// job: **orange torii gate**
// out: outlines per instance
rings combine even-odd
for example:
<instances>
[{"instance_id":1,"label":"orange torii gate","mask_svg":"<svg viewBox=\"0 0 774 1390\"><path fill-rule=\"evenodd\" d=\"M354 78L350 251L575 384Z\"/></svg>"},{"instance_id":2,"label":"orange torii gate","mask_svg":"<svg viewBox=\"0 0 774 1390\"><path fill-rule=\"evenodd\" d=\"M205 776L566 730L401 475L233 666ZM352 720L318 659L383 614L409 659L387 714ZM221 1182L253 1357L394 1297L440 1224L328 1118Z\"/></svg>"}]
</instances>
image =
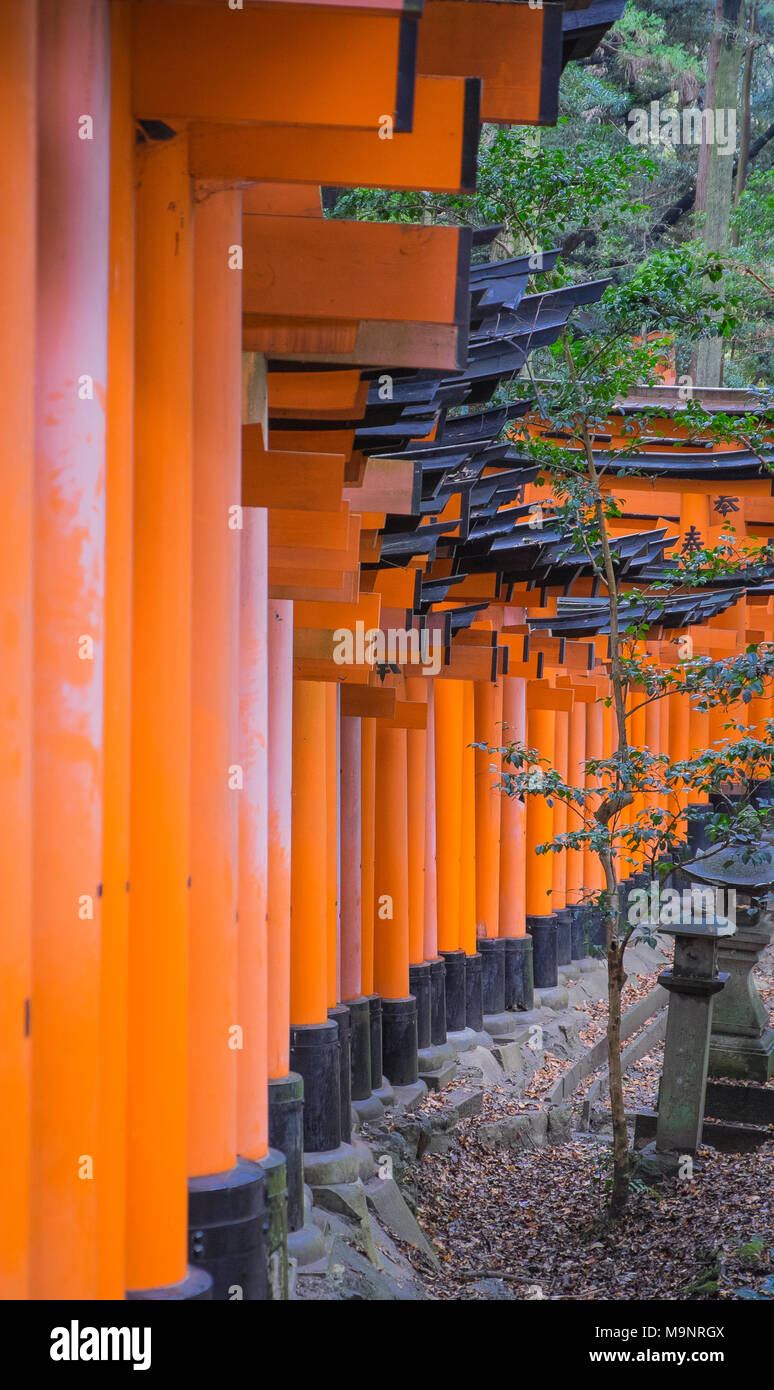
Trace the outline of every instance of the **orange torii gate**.
<instances>
[{"instance_id":1,"label":"orange torii gate","mask_svg":"<svg viewBox=\"0 0 774 1390\"><path fill-rule=\"evenodd\" d=\"M454 1045L532 997L526 913L546 906L526 897L526 853L538 830L523 806L496 796L489 759L470 745L534 729L578 759L577 695L542 674L543 653L525 639L532 593L501 594L496 574L457 576L421 547L405 567L385 557L389 517L414 518L424 505L422 463L370 447L362 428L398 425L401 409L378 395L383 375L416 412L410 438L433 440L467 363L471 234L458 228L347 223L323 218L317 185L472 190L480 119L537 124L554 119L562 54L561 7L428 0L422 15L396 5L124 0L0 0L11 194L3 211L7 410L2 607L4 875L12 927L3 940L2 1075L14 1139L2 1171L10 1210L0 1249L3 1295L35 1298L167 1300L284 1297L288 1249L301 1261L319 1254L319 1232L305 1224L303 1183L326 1183L325 1153L341 1180L357 1179L348 1101L374 1115L398 1086L443 1085L454 1069ZM438 508L451 545L466 532L466 492L450 483L451 499ZM353 633L353 661L335 660L336 634Z\"/></svg>"}]
</instances>

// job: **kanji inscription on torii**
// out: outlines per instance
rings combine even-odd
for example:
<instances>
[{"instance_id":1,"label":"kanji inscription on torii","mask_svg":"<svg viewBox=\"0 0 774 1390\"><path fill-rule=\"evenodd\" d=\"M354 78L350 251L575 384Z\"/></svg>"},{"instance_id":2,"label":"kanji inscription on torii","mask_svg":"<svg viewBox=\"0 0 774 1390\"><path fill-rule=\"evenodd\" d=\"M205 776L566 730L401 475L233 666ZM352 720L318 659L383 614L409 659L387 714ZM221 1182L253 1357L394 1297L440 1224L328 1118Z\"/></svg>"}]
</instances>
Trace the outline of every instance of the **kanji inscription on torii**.
<instances>
[{"instance_id":1,"label":"kanji inscription on torii","mask_svg":"<svg viewBox=\"0 0 774 1390\"><path fill-rule=\"evenodd\" d=\"M696 553L701 549L702 543L702 537L696 526L692 524L686 533L681 550L681 554L687 554Z\"/></svg>"},{"instance_id":2,"label":"kanji inscription on torii","mask_svg":"<svg viewBox=\"0 0 774 1390\"><path fill-rule=\"evenodd\" d=\"M739 512L739 498L731 496L719 495L714 503L713 510L725 518L731 512Z\"/></svg>"}]
</instances>

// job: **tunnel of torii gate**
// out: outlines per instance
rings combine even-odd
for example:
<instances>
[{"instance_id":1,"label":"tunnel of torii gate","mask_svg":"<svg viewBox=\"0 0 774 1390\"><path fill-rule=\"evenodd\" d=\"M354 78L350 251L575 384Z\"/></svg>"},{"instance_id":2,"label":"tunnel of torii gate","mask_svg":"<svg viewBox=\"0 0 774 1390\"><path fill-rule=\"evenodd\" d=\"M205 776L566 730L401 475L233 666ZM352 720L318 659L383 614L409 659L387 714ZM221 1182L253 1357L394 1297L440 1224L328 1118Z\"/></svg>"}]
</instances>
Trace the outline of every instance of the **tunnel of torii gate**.
<instances>
[{"instance_id":1,"label":"tunnel of torii gate","mask_svg":"<svg viewBox=\"0 0 774 1390\"><path fill-rule=\"evenodd\" d=\"M5 403L0 520L0 849L4 895L0 1040L3 1118L0 1290L5 1298L282 1299L290 1254L302 1265L321 1254L304 1189L360 1181L351 1115L378 1116L393 1097L447 1084L466 1039L501 1036L598 929L581 902L600 882L592 855L535 856L536 847L564 828L561 807L496 793L497 756L472 746L522 739L578 781L584 759L610 751L608 630L590 570L528 517L546 493L507 427L531 405L490 406L499 384L518 375L532 347L554 342L574 307L597 301L605 281L530 294L527 258L490 259L497 231L325 219L328 190L362 185L457 192L474 189L480 122L542 124L555 120L561 67L592 52L624 1L536 5L473 0L225 4L212 0L0 0L0 94L8 175L0 213ZM612 536L629 602L670 556L714 539L729 516L742 536L772 536L774 500L757 458L688 437L672 386L622 404L594 444L620 444L624 414L652 400L670 407L629 477L612 481L623 507ZM671 665L685 635L697 654L728 656L773 635L774 573L758 571L740 583L667 599L643 646ZM674 696L632 718L634 741L680 758L720 737L720 718ZM743 393L718 392L707 405L743 410ZM745 707L750 726L773 712L763 699Z\"/></svg>"}]
</instances>

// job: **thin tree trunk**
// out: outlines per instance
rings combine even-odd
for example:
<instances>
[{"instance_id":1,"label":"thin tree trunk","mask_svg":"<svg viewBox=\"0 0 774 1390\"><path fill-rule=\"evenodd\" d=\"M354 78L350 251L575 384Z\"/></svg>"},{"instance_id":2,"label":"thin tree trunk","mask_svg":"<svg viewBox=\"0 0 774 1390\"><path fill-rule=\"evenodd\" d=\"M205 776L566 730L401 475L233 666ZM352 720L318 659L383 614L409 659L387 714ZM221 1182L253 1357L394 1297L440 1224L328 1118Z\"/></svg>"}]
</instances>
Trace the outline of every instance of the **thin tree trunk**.
<instances>
[{"instance_id":1,"label":"thin tree trunk","mask_svg":"<svg viewBox=\"0 0 774 1390\"><path fill-rule=\"evenodd\" d=\"M715 138L710 148L706 188L705 224L703 238L708 251L724 253L728 247L733 185L733 156L723 152ZM723 112L727 122L729 112L737 110L740 50L739 24L743 14L742 0L718 0L722 5L723 29L716 69L714 100L715 130L717 135L717 112ZM697 353L695 379L697 386L719 386L722 380L723 342L720 337L702 339ZM722 294L722 280L717 289Z\"/></svg>"},{"instance_id":2,"label":"thin tree trunk","mask_svg":"<svg viewBox=\"0 0 774 1390\"><path fill-rule=\"evenodd\" d=\"M751 91L756 45L758 6L754 2L750 17L741 88L741 124L739 142L739 149L734 192L734 207L738 204L746 185L749 166L749 160L751 125ZM739 228L733 228L731 235L731 246L738 246L740 237Z\"/></svg>"},{"instance_id":3,"label":"thin tree trunk","mask_svg":"<svg viewBox=\"0 0 774 1390\"><path fill-rule=\"evenodd\" d=\"M615 951L612 947L608 951L608 1027L607 1031L609 1082L613 1131L613 1176L610 1200L610 1214L614 1218L620 1215L627 1203L629 1192L629 1173L630 1159L623 1093L621 1050L622 989L626 979L620 945Z\"/></svg>"},{"instance_id":4,"label":"thin tree trunk","mask_svg":"<svg viewBox=\"0 0 774 1390\"><path fill-rule=\"evenodd\" d=\"M716 80L723 18L723 0L716 0L713 26L708 58L708 67L703 106L705 111L714 109L715 103ZM709 168L710 148L704 124L702 122L702 138L698 160L694 206L696 211L704 211L706 207L707 181Z\"/></svg>"},{"instance_id":5,"label":"thin tree trunk","mask_svg":"<svg viewBox=\"0 0 774 1390\"><path fill-rule=\"evenodd\" d=\"M621 1025L622 991L626 978L623 961L625 932L621 930L619 890L610 832L609 846L600 856L605 876L607 897L606 934L608 988L608 1010L607 1031L609 1086L613 1135L613 1177L609 1211L613 1219L621 1214L628 1200L630 1156L623 1093L621 1057ZM595 490L597 519L609 605L611 662L611 678L616 719L617 754L628 749L624 683L621 662L617 580L612 556L593 449L593 441L585 420L580 432L590 478ZM564 354L572 379L577 381L572 355L565 341ZM616 796L632 797L627 784L612 789ZM608 828L614 822L617 812L611 810L604 822Z\"/></svg>"}]
</instances>

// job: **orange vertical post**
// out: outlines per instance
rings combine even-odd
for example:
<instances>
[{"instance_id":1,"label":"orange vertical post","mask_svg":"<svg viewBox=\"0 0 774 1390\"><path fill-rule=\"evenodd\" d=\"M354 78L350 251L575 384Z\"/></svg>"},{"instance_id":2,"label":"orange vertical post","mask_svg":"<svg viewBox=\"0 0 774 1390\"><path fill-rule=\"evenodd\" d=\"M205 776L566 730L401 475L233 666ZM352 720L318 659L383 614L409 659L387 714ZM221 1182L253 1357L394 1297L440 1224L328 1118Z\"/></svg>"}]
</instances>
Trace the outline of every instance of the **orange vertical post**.
<instances>
[{"instance_id":1,"label":"orange vertical post","mask_svg":"<svg viewBox=\"0 0 774 1390\"><path fill-rule=\"evenodd\" d=\"M0 7L0 119L5 136L4 196L0 202L0 242L6 250L0 263L0 375L6 391L0 447L0 471L3 481L3 505L0 509L0 766L0 875L3 885L5 923L0 938L0 1101L10 1142L4 1143L0 1160L0 1182L4 1196L4 1216L0 1226L0 1299L25 1299L29 1292L30 1038L29 1009L32 979L32 669L33 615L30 576L33 572L34 394L36 222L35 179L36 123L36 5L28 0L4 0Z\"/></svg>"},{"instance_id":2,"label":"orange vertical post","mask_svg":"<svg viewBox=\"0 0 774 1390\"><path fill-rule=\"evenodd\" d=\"M271 1161L279 1152L284 1156L287 1198L288 1227L293 1232L304 1224L302 1115L303 1079L290 1068L291 902L293 699L293 601L270 599L267 605L267 772L268 848L266 908L267 963L266 980L268 1133ZM267 573L262 563L259 582L264 586Z\"/></svg>"},{"instance_id":3,"label":"orange vertical post","mask_svg":"<svg viewBox=\"0 0 774 1390\"><path fill-rule=\"evenodd\" d=\"M242 512L241 555L239 582L239 650L238 767L230 771L241 775L241 790L231 792L238 805L238 941L236 961L238 977L238 1014L242 1046L237 1053L237 1142L239 1155L258 1161L266 1155L268 1144L269 951L267 918L268 914L269 774L267 753L269 732L268 573L268 525L266 509L244 508ZM283 997L286 1008L289 985L287 980ZM277 980L276 993L282 997L281 981Z\"/></svg>"},{"instance_id":4,"label":"orange vertical post","mask_svg":"<svg viewBox=\"0 0 774 1390\"><path fill-rule=\"evenodd\" d=\"M424 915L423 919L424 939L424 958L431 961L437 959L438 951L436 832L435 736L435 682L428 682L428 692L427 733L425 746L426 762L425 875Z\"/></svg>"},{"instance_id":5,"label":"orange vertical post","mask_svg":"<svg viewBox=\"0 0 774 1390\"><path fill-rule=\"evenodd\" d=\"M375 756L376 720L367 718L362 721L361 742L361 770L362 774L361 791L362 808L361 827L362 883L361 901L362 909L362 927L361 962L363 994L368 997L374 994L374 924L375 902L374 871L375 839Z\"/></svg>"},{"instance_id":6,"label":"orange vertical post","mask_svg":"<svg viewBox=\"0 0 774 1390\"><path fill-rule=\"evenodd\" d=\"M475 751L473 747L475 736L474 682L463 681L462 719L462 782L461 805L460 880L459 911L460 915L459 938L461 947L469 955L475 954L477 937L476 924L476 816Z\"/></svg>"},{"instance_id":7,"label":"orange vertical post","mask_svg":"<svg viewBox=\"0 0 774 1390\"><path fill-rule=\"evenodd\" d=\"M552 872L552 910L556 915L557 966L570 965L572 958L572 930L571 917L567 909L567 851L563 850L550 857ZM555 741L554 766L564 781L568 782L569 766L569 733L570 711L556 710L555 715ZM566 833L568 826L568 812L567 803L556 797L553 806L553 832L555 836Z\"/></svg>"},{"instance_id":8,"label":"orange vertical post","mask_svg":"<svg viewBox=\"0 0 774 1390\"><path fill-rule=\"evenodd\" d=\"M501 813L499 928L501 935L508 937L525 936L526 893L526 819L524 798L503 794ZM526 683L523 677L505 676L504 680L502 747L507 747L511 744L525 744L527 736ZM515 769L503 761L503 771L506 775Z\"/></svg>"},{"instance_id":9,"label":"orange vertical post","mask_svg":"<svg viewBox=\"0 0 774 1390\"><path fill-rule=\"evenodd\" d=\"M346 1110L348 1100L357 1104L370 1099L373 1083L373 1050L371 1044L371 1004L363 990L363 906L362 899L363 865L362 844L363 812L361 791L363 762L362 747L362 721L360 717L342 716L340 723L341 776L340 781L340 875L341 993L348 1015L350 1048L348 1057L342 1055L342 1139L349 1135ZM381 1084L381 1075L375 1084Z\"/></svg>"},{"instance_id":10,"label":"orange vertical post","mask_svg":"<svg viewBox=\"0 0 774 1390\"><path fill-rule=\"evenodd\" d=\"M406 735L407 749L408 879L409 901L409 960L412 965L419 965L425 959L424 946L427 764L427 729L408 729ZM423 676L406 680L406 694L408 699L424 702L427 696L427 680Z\"/></svg>"},{"instance_id":11,"label":"orange vertical post","mask_svg":"<svg viewBox=\"0 0 774 1390\"><path fill-rule=\"evenodd\" d=\"M105 484L110 136L110 52L107 8L96 0L74 0L66 6L43 0L38 9L38 192L34 606L33 955L31 1291L34 1298L94 1298L97 1292L97 1207L102 1165L98 1129L103 757Z\"/></svg>"},{"instance_id":12,"label":"orange vertical post","mask_svg":"<svg viewBox=\"0 0 774 1390\"><path fill-rule=\"evenodd\" d=\"M409 937L408 933L407 810L406 731L377 724L376 741L375 882L376 911L374 957L374 987L383 998L400 999L408 995Z\"/></svg>"},{"instance_id":13,"label":"orange vertical post","mask_svg":"<svg viewBox=\"0 0 774 1390\"><path fill-rule=\"evenodd\" d=\"M325 757L327 695L324 682L295 681L293 693L292 855L291 864L291 1024L318 1024L326 1019L328 1003L328 929L326 894L327 822L320 810L320 760Z\"/></svg>"},{"instance_id":14,"label":"orange vertical post","mask_svg":"<svg viewBox=\"0 0 774 1390\"><path fill-rule=\"evenodd\" d=\"M293 608L290 600L269 600L268 607L268 869L267 894L268 982L268 1074L271 1079L284 1077L289 1071L290 979L291 823L293 648Z\"/></svg>"},{"instance_id":15,"label":"orange vertical post","mask_svg":"<svg viewBox=\"0 0 774 1390\"><path fill-rule=\"evenodd\" d=\"M459 924L460 920L460 853L462 826L462 782L463 682L442 679L435 682L435 763L436 797L438 946L441 952L458 950L460 946Z\"/></svg>"},{"instance_id":16,"label":"orange vertical post","mask_svg":"<svg viewBox=\"0 0 774 1390\"><path fill-rule=\"evenodd\" d=\"M587 704L576 697L569 715L568 738L568 784L581 788L585 787L586 729L586 717ZM582 849L569 849L566 854L567 865L566 876L566 897L568 907L575 907L582 899L584 858ZM574 808L567 809L567 831L581 830L582 822L579 813L584 814L583 807Z\"/></svg>"},{"instance_id":17,"label":"orange vertical post","mask_svg":"<svg viewBox=\"0 0 774 1390\"><path fill-rule=\"evenodd\" d=\"M505 966L504 1003L507 1008L531 1008L533 1004L531 955L532 943L526 932L526 811L524 798L503 793L501 799L499 874L499 933L505 940ZM502 728L500 732L500 744L506 748L512 744L525 745L527 740L526 681L523 677L506 676L502 678L503 690ZM505 775L514 770L503 758L502 770Z\"/></svg>"},{"instance_id":18,"label":"orange vertical post","mask_svg":"<svg viewBox=\"0 0 774 1390\"><path fill-rule=\"evenodd\" d=\"M526 898L527 928L532 938L534 983L539 988L556 986L557 982L558 950L558 924L553 912L554 855L550 852L538 855L537 848L553 839L554 811L545 793L529 794L526 799L526 848L527 870ZM546 759L548 769L556 766L556 714L553 708L543 708L541 702L548 694L538 688L528 693L528 745Z\"/></svg>"},{"instance_id":19,"label":"orange vertical post","mask_svg":"<svg viewBox=\"0 0 774 1390\"><path fill-rule=\"evenodd\" d=\"M134 1295L177 1285L179 1294L211 1282L198 1270L179 1288L186 1275L187 1190L186 1183L188 927L190 856L190 757L193 253L191 193L185 137L142 147L137 168L136 245L135 466L132 655L132 745L131 749L127 1207L127 1285Z\"/></svg>"},{"instance_id":20,"label":"orange vertical post","mask_svg":"<svg viewBox=\"0 0 774 1390\"><path fill-rule=\"evenodd\" d=\"M99 1253L98 1286L100 1298L121 1299L126 1286L125 1267L126 1110L129 870L130 738L134 361L134 156L135 130L130 101L130 5L123 0L111 7L111 137L110 260L106 474L104 779L103 828L103 928L101 962L101 1008L99 1128L103 1168L98 1201Z\"/></svg>"},{"instance_id":21,"label":"orange vertical post","mask_svg":"<svg viewBox=\"0 0 774 1390\"><path fill-rule=\"evenodd\" d=\"M666 697L659 701L659 752L668 759L669 753L670 698ZM660 792L656 798L657 803L665 812L673 810L672 797Z\"/></svg>"},{"instance_id":22,"label":"orange vertical post","mask_svg":"<svg viewBox=\"0 0 774 1390\"><path fill-rule=\"evenodd\" d=\"M294 683L293 706L292 838L291 861L291 1016L290 1065L304 1079L304 1151L314 1152L337 1148L341 1138L340 1048L338 1024L328 1018L330 978L328 955L331 945L328 882L329 829L326 808L319 803L327 792L326 763L331 703L325 682L298 680Z\"/></svg>"},{"instance_id":23,"label":"orange vertical post","mask_svg":"<svg viewBox=\"0 0 774 1390\"><path fill-rule=\"evenodd\" d=\"M475 682L475 742L487 747L475 749L476 875L476 922L478 935L497 938L499 933L499 888L500 830L502 794L498 789L501 759L496 750L502 745L503 684L502 680L495 682Z\"/></svg>"},{"instance_id":24,"label":"orange vertical post","mask_svg":"<svg viewBox=\"0 0 774 1390\"><path fill-rule=\"evenodd\" d=\"M668 751L670 759L673 764L684 761L690 757L690 697L686 694L675 693L669 696L669 707ZM683 812L688 800L688 796L681 784L677 788L676 797L677 803ZM674 795L671 799L673 807L676 801Z\"/></svg>"},{"instance_id":25,"label":"orange vertical post","mask_svg":"<svg viewBox=\"0 0 774 1390\"><path fill-rule=\"evenodd\" d=\"M344 1000L356 999L361 995L362 983L361 893L362 889L362 858L361 849L362 827L361 779L362 771L361 722L359 717L345 716L341 718L341 773L340 796L341 848L341 993Z\"/></svg>"},{"instance_id":26,"label":"orange vertical post","mask_svg":"<svg viewBox=\"0 0 774 1390\"><path fill-rule=\"evenodd\" d=\"M587 705L586 744L586 761L603 758L603 725L608 713L598 697ZM604 887L604 875L598 855L588 846L584 846L583 854L584 866L584 885L586 892L596 892ZM600 783L599 774L589 772L587 779L587 788L597 788ZM593 801L589 803L589 811L593 812L598 803Z\"/></svg>"},{"instance_id":27,"label":"orange vertical post","mask_svg":"<svg viewBox=\"0 0 774 1390\"><path fill-rule=\"evenodd\" d=\"M554 766L566 783L569 779L569 712L557 711L555 715L555 743ZM553 866L552 889L552 911L563 911L567 905L567 852L563 850L560 854L549 856ZM568 812L566 803L562 802L557 798L554 803L553 812L553 832L555 836L566 832L568 828Z\"/></svg>"},{"instance_id":28,"label":"orange vertical post","mask_svg":"<svg viewBox=\"0 0 774 1390\"><path fill-rule=\"evenodd\" d=\"M241 191L197 186L194 237L191 816L191 877L189 937L188 1102L189 1228L194 1231L193 1258L213 1275L213 1298L233 1299L235 1283L243 1300L259 1299L266 1294L266 1256L262 1226L266 1176L256 1162L267 1154L268 1141L266 989L267 723L266 643L268 550L266 513L241 508L241 274L234 264L242 226ZM240 605L240 560L244 560L245 592Z\"/></svg>"},{"instance_id":29,"label":"orange vertical post","mask_svg":"<svg viewBox=\"0 0 774 1390\"><path fill-rule=\"evenodd\" d=\"M708 712L709 720L709 732L710 746L717 744L723 744L729 736L726 726L734 717L735 712L721 705L713 706Z\"/></svg>"},{"instance_id":30,"label":"orange vertical post","mask_svg":"<svg viewBox=\"0 0 774 1390\"><path fill-rule=\"evenodd\" d=\"M649 707L643 703L646 697L642 688L632 691L632 713L628 721L629 742L635 748L642 749L647 747L647 711ZM635 792L630 817L630 824L634 827L646 804L646 797L640 792ZM644 853L640 850L626 851L634 861L631 872L639 872L644 864Z\"/></svg>"},{"instance_id":31,"label":"orange vertical post","mask_svg":"<svg viewBox=\"0 0 774 1390\"><path fill-rule=\"evenodd\" d=\"M425 924L427 831L428 809L427 701L431 691L426 676L406 679L406 698L425 706L425 728L407 730L408 859L409 913L409 988L416 1001L417 1021L417 1047L421 1050L429 1048L432 1040L432 967L425 955Z\"/></svg>"},{"instance_id":32,"label":"orange vertical post","mask_svg":"<svg viewBox=\"0 0 774 1390\"><path fill-rule=\"evenodd\" d=\"M663 751L662 717L665 701L655 700L648 704L644 711L645 721L644 744L652 753L659 754ZM656 792L649 792L643 797L644 809L652 815L657 809L663 805L663 799ZM646 848L643 856L645 865L649 866L652 861L652 849ZM657 771L656 776L660 775Z\"/></svg>"},{"instance_id":33,"label":"orange vertical post","mask_svg":"<svg viewBox=\"0 0 774 1390\"><path fill-rule=\"evenodd\" d=\"M553 880L552 854L540 855L536 854L537 847L553 839L554 816L552 808L543 794L530 794L527 799L526 822L526 855L527 859L526 908L527 916L548 916L553 910L551 891ZM555 711L535 707L528 710L528 745L538 751L551 767L555 765Z\"/></svg>"},{"instance_id":34,"label":"orange vertical post","mask_svg":"<svg viewBox=\"0 0 774 1390\"><path fill-rule=\"evenodd\" d=\"M375 859L375 887L374 986L382 1001L382 1034L384 1074L393 1085L409 1085L417 1080L417 1003L409 993L409 895L406 869L408 856L407 730L377 724L376 741Z\"/></svg>"},{"instance_id":35,"label":"orange vertical post","mask_svg":"<svg viewBox=\"0 0 774 1390\"><path fill-rule=\"evenodd\" d=\"M238 763L239 650L238 646L239 532L230 525L230 512L239 496L241 461L241 300L238 275L228 269L228 247L240 236L241 206L239 193L197 191L194 249L192 620L191 809L191 873L189 939L188 1171L191 1176L219 1173L232 1167L236 1159L236 1049L230 1030L240 1026L246 1039L253 1020L237 1011L237 940L236 907L239 793L246 773Z\"/></svg>"},{"instance_id":36,"label":"orange vertical post","mask_svg":"<svg viewBox=\"0 0 774 1390\"><path fill-rule=\"evenodd\" d=\"M339 892L339 791L340 777L339 754L339 688L335 682L325 682L326 710L324 757L324 811L326 822L326 843L325 866L327 936L327 994L329 1007L334 1007L340 999L340 971Z\"/></svg>"}]
</instances>

